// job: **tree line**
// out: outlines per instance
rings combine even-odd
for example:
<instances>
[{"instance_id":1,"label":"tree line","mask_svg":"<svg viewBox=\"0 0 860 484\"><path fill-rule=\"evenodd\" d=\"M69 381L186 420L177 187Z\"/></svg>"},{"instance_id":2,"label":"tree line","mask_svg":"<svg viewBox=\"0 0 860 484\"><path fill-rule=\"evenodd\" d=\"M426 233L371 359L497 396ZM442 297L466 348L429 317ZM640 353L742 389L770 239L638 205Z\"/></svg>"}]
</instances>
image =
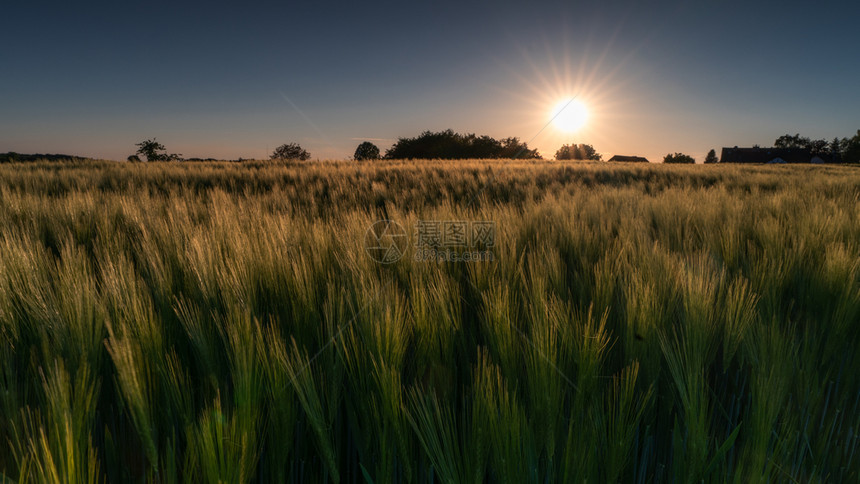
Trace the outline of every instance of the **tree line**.
<instances>
[{"instance_id":1,"label":"tree line","mask_svg":"<svg viewBox=\"0 0 860 484\"><path fill-rule=\"evenodd\" d=\"M486 135L479 136L473 133L461 134L448 129L440 132L426 131L415 137L400 137L383 155L379 147L369 141L360 142L354 153L353 159L359 161L381 159L542 159L539 150L530 148L526 142L522 142L516 137L509 137L499 140ZM555 154L556 160L588 160L601 161L603 156L590 144L565 144ZM307 159L310 155L296 144L292 143L280 147L271 155L270 159Z\"/></svg>"},{"instance_id":2,"label":"tree line","mask_svg":"<svg viewBox=\"0 0 860 484\"><path fill-rule=\"evenodd\" d=\"M527 143L521 141L516 137L510 137L499 140L486 135L478 136L472 133L466 134L461 134L450 129L438 132L426 131L414 138L399 138L395 144L385 152L385 158L390 159L512 159L516 158L533 159L542 157L539 152L528 147Z\"/></svg>"},{"instance_id":3,"label":"tree line","mask_svg":"<svg viewBox=\"0 0 860 484\"><path fill-rule=\"evenodd\" d=\"M538 150L530 148L527 143L516 137L508 137L500 140L486 135L477 135L473 133L461 134L448 129L438 132L426 131L415 137L400 137L383 155L378 146L369 141L365 141L359 144L354 153L353 158L358 161L379 159L540 159L541 155ZM128 157L128 161L182 161L181 154L167 154L165 147L154 138L137 143L138 150L135 154ZM598 161L602 159L593 146L585 144L563 145L556 154L556 159L562 160L577 159ZM311 158L311 154L297 143L292 142L276 147L270 156L271 160L307 160Z\"/></svg>"},{"instance_id":4,"label":"tree line","mask_svg":"<svg viewBox=\"0 0 860 484\"><path fill-rule=\"evenodd\" d=\"M461 134L449 129L438 132L426 131L413 138L400 137L383 155L379 147L369 141L360 142L352 157L358 161L380 159L541 159L540 153L515 137L510 137L499 140L486 135L479 136L473 133ZM814 155L829 155L835 161L850 163L860 163L860 129L852 138L835 138L829 142L823 139L813 139L796 134L779 136L774 143L775 148L792 148L809 150ZM135 154L128 157L127 161L140 162L141 157L147 161L216 161L211 158L205 160L197 158L183 159L182 154L167 153L164 145L153 138L135 144L138 148ZM575 160L602 161L602 156L591 144L565 144L556 151L554 158L558 160ZM311 154L297 143L287 143L276 148L269 157L273 160L307 160L311 158ZM696 159L683 153L678 152L665 155L662 162L670 164L694 164ZM8 152L5 157L0 156L0 161L25 161L34 157L56 157L62 155L20 155ZM715 150L711 148L703 162L709 164L719 162Z\"/></svg>"},{"instance_id":5,"label":"tree line","mask_svg":"<svg viewBox=\"0 0 860 484\"><path fill-rule=\"evenodd\" d=\"M822 139L813 139L796 134L786 134L776 138L773 147L779 149L800 149L807 150L813 155L827 155L835 162L840 162L856 164L860 162L860 129L852 138L842 138L836 137L829 141ZM681 163L690 164L695 163L695 158L682 153L666 154L663 160L664 163ZM719 163L715 150L711 149L704 159L704 164Z\"/></svg>"},{"instance_id":6,"label":"tree line","mask_svg":"<svg viewBox=\"0 0 860 484\"><path fill-rule=\"evenodd\" d=\"M15 152L7 152L5 153L0 153L0 163L16 163L42 161L83 161L90 160L90 158L64 154L23 154Z\"/></svg>"},{"instance_id":7,"label":"tree line","mask_svg":"<svg viewBox=\"0 0 860 484\"><path fill-rule=\"evenodd\" d=\"M847 163L860 163L860 129L852 138L842 138L836 137L829 141L822 139L813 139L801 136L799 133L792 135L788 134L778 137L774 143L774 148L793 148L809 150L814 155L829 155L835 160Z\"/></svg>"}]
</instances>

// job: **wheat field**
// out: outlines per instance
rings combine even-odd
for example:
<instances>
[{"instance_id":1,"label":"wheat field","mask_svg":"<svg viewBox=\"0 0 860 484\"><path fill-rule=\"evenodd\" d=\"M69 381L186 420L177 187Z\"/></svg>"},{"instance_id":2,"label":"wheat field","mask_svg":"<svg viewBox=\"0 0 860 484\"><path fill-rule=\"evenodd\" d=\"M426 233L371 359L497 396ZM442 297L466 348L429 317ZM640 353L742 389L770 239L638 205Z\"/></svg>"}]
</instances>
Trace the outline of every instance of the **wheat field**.
<instances>
[{"instance_id":1,"label":"wheat field","mask_svg":"<svg viewBox=\"0 0 860 484\"><path fill-rule=\"evenodd\" d=\"M847 482L860 480L860 168L844 166L675 166L533 161L432 161L181 163L46 162L0 166L0 482L57 483L132 482L405 482ZM490 262L425 261L413 257L421 221L491 222L495 231ZM368 228L387 218L406 228L406 256L384 265L367 253Z\"/></svg>"}]
</instances>

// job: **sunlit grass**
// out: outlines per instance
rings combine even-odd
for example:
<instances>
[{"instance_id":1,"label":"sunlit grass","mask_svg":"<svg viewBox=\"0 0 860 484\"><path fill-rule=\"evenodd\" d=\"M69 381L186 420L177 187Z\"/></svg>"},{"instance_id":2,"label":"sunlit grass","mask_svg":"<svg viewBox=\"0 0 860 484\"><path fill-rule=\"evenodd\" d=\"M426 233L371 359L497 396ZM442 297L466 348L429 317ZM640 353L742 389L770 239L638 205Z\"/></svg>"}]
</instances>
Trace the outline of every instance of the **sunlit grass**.
<instances>
[{"instance_id":1,"label":"sunlit grass","mask_svg":"<svg viewBox=\"0 0 860 484\"><path fill-rule=\"evenodd\" d=\"M850 167L764 166L612 166L599 163L467 160L293 163L195 164L38 163L0 166L0 482L697 482L848 482L860 479L860 356L860 171ZM389 266L376 263L364 251L365 230L384 217L400 222L413 240L417 220L484 220L496 223L493 263L421 263L409 256Z\"/></svg>"}]
</instances>

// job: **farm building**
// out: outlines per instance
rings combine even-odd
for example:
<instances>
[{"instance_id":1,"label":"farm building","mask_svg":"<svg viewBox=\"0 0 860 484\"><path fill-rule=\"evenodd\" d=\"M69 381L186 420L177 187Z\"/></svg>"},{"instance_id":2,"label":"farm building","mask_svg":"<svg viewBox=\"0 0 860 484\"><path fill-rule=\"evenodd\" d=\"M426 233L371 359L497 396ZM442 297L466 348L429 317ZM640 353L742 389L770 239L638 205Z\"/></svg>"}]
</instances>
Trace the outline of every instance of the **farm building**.
<instances>
[{"instance_id":1,"label":"farm building","mask_svg":"<svg viewBox=\"0 0 860 484\"><path fill-rule=\"evenodd\" d=\"M723 148L720 163L756 163L760 164L771 163L829 163L833 162L832 157L826 154L813 154L809 149L795 148L741 148L736 147L732 148Z\"/></svg>"},{"instance_id":2,"label":"farm building","mask_svg":"<svg viewBox=\"0 0 860 484\"><path fill-rule=\"evenodd\" d=\"M643 157L635 156L631 156L615 155L607 161L612 162L640 162L649 163L649 160Z\"/></svg>"}]
</instances>

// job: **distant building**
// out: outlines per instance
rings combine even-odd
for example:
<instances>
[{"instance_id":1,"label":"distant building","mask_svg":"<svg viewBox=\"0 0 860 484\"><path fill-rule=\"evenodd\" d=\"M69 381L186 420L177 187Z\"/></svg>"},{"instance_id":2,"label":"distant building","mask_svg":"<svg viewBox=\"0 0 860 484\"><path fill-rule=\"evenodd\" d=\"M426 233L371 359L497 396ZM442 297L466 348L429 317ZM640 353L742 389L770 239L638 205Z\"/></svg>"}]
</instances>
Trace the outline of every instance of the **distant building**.
<instances>
[{"instance_id":1,"label":"distant building","mask_svg":"<svg viewBox=\"0 0 860 484\"><path fill-rule=\"evenodd\" d=\"M607 161L612 162L640 162L649 163L649 160L643 157L635 156L631 156L615 155Z\"/></svg>"},{"instance_id":2,"label":"distant building","mask_svg":"<svg viewBox=\"0 0 860 484\"><path fill-rule=\"evenodd\" d=\"M720 163L745 163L762 164L771 163L775 164L790 163L801 163L805 164L812 163L818 164L823 163L834 163L833 158L827 154L813 154L809 149L795 148L743 148L736 147L732 148L723 148Z\"/></svg>"}]
</instances>

